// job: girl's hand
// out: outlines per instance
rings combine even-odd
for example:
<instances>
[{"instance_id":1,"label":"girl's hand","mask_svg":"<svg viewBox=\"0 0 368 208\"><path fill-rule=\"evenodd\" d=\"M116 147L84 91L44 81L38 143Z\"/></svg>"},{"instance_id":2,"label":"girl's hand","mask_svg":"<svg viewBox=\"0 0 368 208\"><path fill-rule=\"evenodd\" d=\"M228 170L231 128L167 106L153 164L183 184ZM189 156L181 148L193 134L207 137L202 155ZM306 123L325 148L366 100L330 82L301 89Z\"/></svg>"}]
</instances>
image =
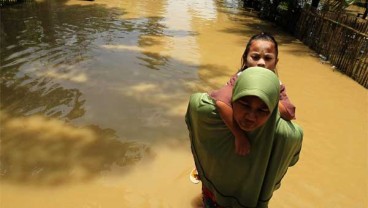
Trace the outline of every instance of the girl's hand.
<instances>
[{"instance_id":1,"label":"girl's hand","mask_svg":"<svg viewBox=\"0 0 368 208\"><path fill-rule=\"evenodd\" d=\"M241 134L244 136L239 136L235 138L235 150L236 154L243 156L245 156L249 154L250 152L250 144L248 139L245 135L246 134Z\"/></svg>"}]
</instances>

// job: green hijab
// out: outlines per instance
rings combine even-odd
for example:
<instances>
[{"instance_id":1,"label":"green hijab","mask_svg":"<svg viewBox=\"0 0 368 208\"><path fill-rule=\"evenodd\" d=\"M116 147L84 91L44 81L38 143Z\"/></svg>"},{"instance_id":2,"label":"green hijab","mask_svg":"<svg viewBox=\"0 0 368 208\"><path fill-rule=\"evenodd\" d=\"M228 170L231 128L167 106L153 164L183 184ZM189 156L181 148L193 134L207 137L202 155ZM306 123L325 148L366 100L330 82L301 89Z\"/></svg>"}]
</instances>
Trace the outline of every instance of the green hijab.
<instances>
[{"instance_id":1,"label":"green hijab","mask_svg":"<svg viewBox=\"0 0 368 208\"><path fill-rule=\"evenodd\" d=\"M199 93L193 94L190 98L187 112L185 117L189 132L193 157L203 185L213 193L217 203L221 206L225 207L260 208L268 207L268 203L272 196L274 190L280 186L280 183L288 168L296 163L298 159L302 141L302 129L296 124L280 119L278 108L279 94L279 81L276 75L269 70L259 67L251 67L240 74L234 87L232 100L233 102L242 97L247 96L257 96L266 103L271 113L270 117L264 125L252 132L246 132L251 144L251 150L249 155L245 156L240 156L235 153L235 149L234 136L222 120L216 108L214 100L206 93Z\"/></svg>"}]
</instances>

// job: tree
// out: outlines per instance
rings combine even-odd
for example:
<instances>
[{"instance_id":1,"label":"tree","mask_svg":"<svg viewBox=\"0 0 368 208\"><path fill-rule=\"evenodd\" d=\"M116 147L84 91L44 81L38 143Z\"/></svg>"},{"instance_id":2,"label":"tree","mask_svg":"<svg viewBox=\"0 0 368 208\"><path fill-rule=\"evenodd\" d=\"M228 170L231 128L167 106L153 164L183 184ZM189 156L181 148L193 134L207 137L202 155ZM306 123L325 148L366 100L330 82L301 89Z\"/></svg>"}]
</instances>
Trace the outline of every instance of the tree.
<instances>
[{"instance_id":1,"label":"tree","mask_svg":"<svg viewBox=\"0 0 368 208\"><path fill-rule=\"evenodd\" d=\"M319 4L320 0L312 0L312 5L311 3L312 8L317 9L317 8Z\"/></svg>"}]
</instances>

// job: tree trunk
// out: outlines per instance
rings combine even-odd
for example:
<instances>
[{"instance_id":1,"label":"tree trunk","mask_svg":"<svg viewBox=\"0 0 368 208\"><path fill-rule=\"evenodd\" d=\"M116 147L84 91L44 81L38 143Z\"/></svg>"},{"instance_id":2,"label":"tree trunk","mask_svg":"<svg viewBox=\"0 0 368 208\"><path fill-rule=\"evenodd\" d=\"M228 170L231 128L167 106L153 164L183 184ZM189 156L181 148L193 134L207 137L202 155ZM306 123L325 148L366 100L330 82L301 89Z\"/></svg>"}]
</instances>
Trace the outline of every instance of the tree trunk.
<instances>
[{"instance_id":1,"label":"tree trunk","mask_svg":"<svg viewBox=\"0 0 368 208\"><path fill-rule=\"evenodd\" d=\"M311 6L316 9L318 7L320 0L312 0L312 2Z\"/></svg>"}]
</instances>

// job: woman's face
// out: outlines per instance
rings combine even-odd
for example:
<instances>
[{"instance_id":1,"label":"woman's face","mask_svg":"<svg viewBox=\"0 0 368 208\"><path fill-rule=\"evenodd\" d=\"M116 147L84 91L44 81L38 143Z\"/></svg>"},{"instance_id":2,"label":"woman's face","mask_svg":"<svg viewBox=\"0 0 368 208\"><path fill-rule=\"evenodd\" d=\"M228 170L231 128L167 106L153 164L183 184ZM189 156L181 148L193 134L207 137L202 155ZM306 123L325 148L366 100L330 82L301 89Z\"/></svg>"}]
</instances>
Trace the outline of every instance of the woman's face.
<instances>
[{"instance_id":1,"label":"woman's face","mask_svg":"<svg viewBox=\"0 0 368 208\"><path fill-rule=\"evenodd\" d=\"M274 71L276 67L278 60L274 43L270 41L264 40L254 40L251 44L249 50L246 60L246 63L247 67L252 67L257 66L266 68L271 70Z\"/></svg>"},{"instance_id":2,"label":"woman's face","mask_svg":"<svg viewBox=\"0 0 368 208\"><path fill-rule=\"evenodd\" d=\"M270 116L270 111L265 103L259 98L255 96L246 96L236 100L233 104L233 113L235 121L236 121L241 129L245 131L251 131L255 130L261 126L267 121Z\"/></svg>"}]
</instances>

